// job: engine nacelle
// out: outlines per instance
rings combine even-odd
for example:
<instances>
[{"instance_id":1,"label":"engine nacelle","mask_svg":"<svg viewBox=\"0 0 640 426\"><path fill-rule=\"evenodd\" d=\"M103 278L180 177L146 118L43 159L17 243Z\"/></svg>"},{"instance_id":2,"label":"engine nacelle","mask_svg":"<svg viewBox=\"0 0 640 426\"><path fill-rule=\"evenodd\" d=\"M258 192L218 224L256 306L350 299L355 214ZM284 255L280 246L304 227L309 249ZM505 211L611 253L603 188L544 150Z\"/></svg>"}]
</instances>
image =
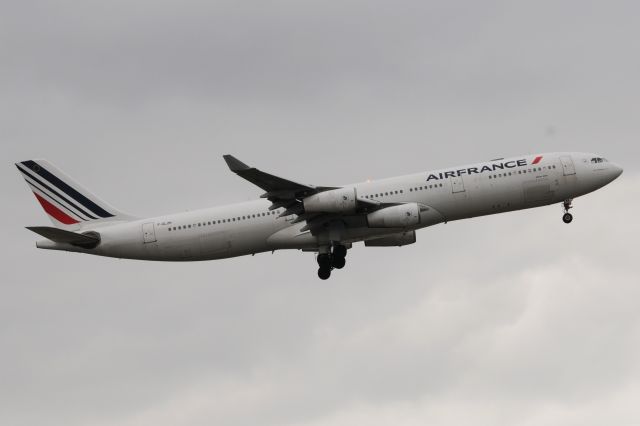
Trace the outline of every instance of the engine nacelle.
<instances>
[{"instance_id":1,"label":"engine nacelle","mask_svg":"<svg viewBox=\"0 0 640 426\"><path fill-rule=\"evenodd\" d=\"M416 225L420 223L420 206L416 203L409 203L385 208L374 212L367 215L367 220L369 227L376 228L404 228Z\"/></svg>"},{"instance_id":2,"label":"engine nacelle","mask_svg":"<svg viewBox=\"0 0 640 426\"><path fill-rule=\"evenodd\" d=\"M409 232L401 233L394 234L381 238L374 239L365 241L365 246L370 247L381 247L402 246L412 244L416 242L416 234L414 230Z\"/></svg>"},{"instance_id":3,"label":"engine nacelle","mask_svg":"<svg viewBox=\"0 0 640 426\"><path fill-rule=\"evenodd\" d=\"M331 190L315 194L308 197L303 200L305 212L314 213L355 213L357 204L356 197L356 188L338 188L340 189Z\"/></svg>"}]
</instances>

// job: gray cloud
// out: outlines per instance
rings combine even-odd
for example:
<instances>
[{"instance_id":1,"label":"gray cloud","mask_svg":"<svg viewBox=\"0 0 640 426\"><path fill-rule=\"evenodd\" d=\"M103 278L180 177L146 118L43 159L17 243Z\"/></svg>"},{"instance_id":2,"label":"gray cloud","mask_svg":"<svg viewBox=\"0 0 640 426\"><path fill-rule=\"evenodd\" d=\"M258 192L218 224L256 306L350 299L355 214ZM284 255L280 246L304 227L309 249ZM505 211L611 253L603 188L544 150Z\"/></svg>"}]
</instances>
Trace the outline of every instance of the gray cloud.
<instances>
[{"instance_id":1,"label":"gray cloud","mask_svg":"<svg viewBox=\"0 0 640 426\"><path fill-rule=\"evenodd\" d=\"M3 139L0 184L5 198L0 309L0 424L130 425L163 424L293 425L386 424L633 424L637 418L639 339L635 254L638 171L638 72L636 4L629 2L483 2L243 2L77 2L4 3L0 17L0 127ZM114 205L136 214L148 215L252 199L260 192L228 172L220 157L228 151L266 170L304 182L332 185L509 155L557 150L595 151L623 164L626 173L609 187L576 201L576 220L569 227L561 223L559 206L453 223L420 231L417 245L396 249L355 249L349 254L348 267L324 284L316 280L313 256L294 252L184 265L143 263L37 251L25 226L47 222L10 162L46 156Z\"/></svg>"}]
</instances>

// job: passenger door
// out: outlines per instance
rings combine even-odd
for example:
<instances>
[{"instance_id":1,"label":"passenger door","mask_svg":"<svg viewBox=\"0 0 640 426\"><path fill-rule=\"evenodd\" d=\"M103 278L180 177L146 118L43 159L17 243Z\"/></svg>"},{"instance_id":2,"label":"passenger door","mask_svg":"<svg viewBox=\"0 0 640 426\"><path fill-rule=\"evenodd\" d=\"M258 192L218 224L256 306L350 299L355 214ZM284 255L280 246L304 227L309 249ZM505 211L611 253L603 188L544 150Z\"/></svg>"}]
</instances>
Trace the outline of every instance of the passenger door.
<instances>
[{"instance_id":1,"label":"passenger door","mask_svg":"<svg viewBox=\"0 0 640 426\"><path fill-rule=\"evenodd\" d=\"M452 189L452 193L457 193L466 191L465 190L464 183L462 177L460 176L453 176L455 177L450 177L450 180Z\"/></svg>"},{"instance_id":2,"label":"passenger door","mask_svg":"<svg viewBox=\"0 0 640 426\"><path fill-rule=\"evenodd\" d=\"M150 243L155 242L157 241L155 231L155 227L153 222L149 223L146 223L142 225L142 230L144 243Z\"/></svg>"},{"instance_id":3,"label":"passenger door","mask_svg":"<svg viewBox=\"0 0 640 426\"><path fill-rule=\"evenodd\" d=\"M564 176L575 175L576 173L574 164L571 156L561 156L560 158L561 164L562 162L563 174Z\"/></svg>"}]
</instances>

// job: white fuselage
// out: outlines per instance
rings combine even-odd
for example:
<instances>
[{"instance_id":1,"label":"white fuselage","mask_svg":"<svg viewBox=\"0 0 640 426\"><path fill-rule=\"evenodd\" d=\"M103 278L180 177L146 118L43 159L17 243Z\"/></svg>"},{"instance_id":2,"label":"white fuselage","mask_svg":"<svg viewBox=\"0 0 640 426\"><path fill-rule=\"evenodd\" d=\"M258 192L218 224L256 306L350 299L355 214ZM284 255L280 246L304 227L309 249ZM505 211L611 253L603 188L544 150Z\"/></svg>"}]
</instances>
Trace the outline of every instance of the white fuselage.
<instances>
[{"instance_id":1,"label":"white fuselage","mask_svg":"<svg viewBox=\"0 0 640 426\"><path fill-rule=\"evenodd\" d=\"M347 243L369 240L400 232L418 229L438 223L553 204L589 193L611 182L621 173L622 169L611 162L594 163L590 161L596 155L581 153L549 153L536 156L524 156L497 160L465 166L425 172L345 186L356 190L357 198L385 203L417 203L427 207L428 212L417 225L405 228L371 228L362 215L345 216L339 219L346 225L342 228L341 241ZM98 227L81 229L100 233L101 242L95 249L88 249L47 241L38 242L38 247L79 252L121 258L166 261L188 261L218 259L282 249L299 249L312 251L329 242L330 236L303 231L306 222L292 223L297 216L279 217L283 209L268 210L271 204L267 199L119 223L111 223Z\"/></svg>"}]
</instances>

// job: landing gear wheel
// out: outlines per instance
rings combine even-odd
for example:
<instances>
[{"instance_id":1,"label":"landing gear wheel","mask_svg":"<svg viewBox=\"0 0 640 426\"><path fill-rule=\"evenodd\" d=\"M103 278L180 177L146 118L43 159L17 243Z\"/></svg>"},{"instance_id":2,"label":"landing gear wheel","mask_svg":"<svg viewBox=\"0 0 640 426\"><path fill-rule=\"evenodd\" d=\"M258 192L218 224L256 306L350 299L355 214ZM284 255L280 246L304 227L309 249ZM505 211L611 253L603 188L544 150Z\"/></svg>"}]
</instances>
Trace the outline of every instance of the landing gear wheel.
<instances>
[{"instance_id":1,"label":"landing gear wheel","mask_svg":"<svg viewBox=\"0 0 640 426\"><path fill-rule=\"evenodd\" d=\"M336 257L342 258L346 257L347 252L347 248L343 245L335 245L333 248L333 256Z\"/></svg>"},{"instance_id":2,"label":"landing gear wheel","mask_svg":"<svg viewBox=\"0 0 640 426\"><path fill-rule=\"evenodd\" d=\"M317 257L317 262L320 268L323 269L329 269L330 271L332 261L331 256L327 254L319 254Z\"/></svg>"},{"instance_id":3,"label":"landing gear wheel","mask_svg":"<svg viewBox=\"0 0 640 426\"><path fill-rule=\"evenodd\" d=\"M343 257L334 257L332 260L332 266L337 269L341 269L345 266L346 262L346 259Z\"/></svg>"},{"instance_id":4,"label":"landing gear wheel","mask_svg":"<svg viewBox=\"0 0 640 426\"><path fill-rule=\"evenodd\" d=\"M331 273L331 269L322 267L318 269L318 277L323 280L327 280L330 277Z\"/></svg>"},{"instance_id":5,"label":"landing gear wheel","mask_svg":"<svg viewBox=\"0 0 640 426\"><path fill-rule=\"evenodd\" d=\"M573 208L572 203L572 199L565 199L563 203L564 212L565 212L562 219L564 223L568 224L572 222L573 218L572 214L569 213L569 209Z\"/></svg>"}]
</instances>

